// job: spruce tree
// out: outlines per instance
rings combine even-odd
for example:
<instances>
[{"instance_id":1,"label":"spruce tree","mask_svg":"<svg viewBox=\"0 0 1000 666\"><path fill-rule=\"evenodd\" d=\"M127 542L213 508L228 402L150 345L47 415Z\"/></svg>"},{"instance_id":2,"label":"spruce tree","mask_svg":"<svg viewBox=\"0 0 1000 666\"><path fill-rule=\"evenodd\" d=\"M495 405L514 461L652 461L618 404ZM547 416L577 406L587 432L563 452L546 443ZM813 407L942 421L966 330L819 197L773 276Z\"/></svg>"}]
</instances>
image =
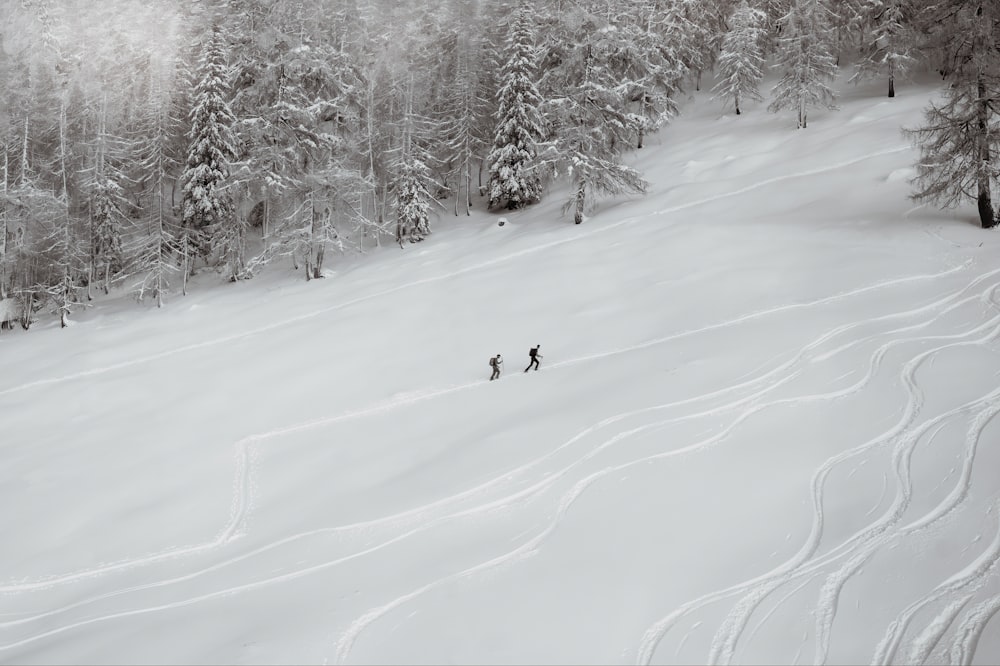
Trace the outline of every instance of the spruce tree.
<instances>
[{"instance_id":1,"label":"spruce tree","mask_svg":"<svg viewBox=\"0 0 1000 666\"><path fill-rule=\"evenodd\" d=\"M416 242L423 240L430 232L429 218L431 206L434 200L429 188L432 181L430 169L427 164L429 156L418 140L422 123L413 110L413 82L411 77L406 99L406 107L403 124L402 144L399 148L399 157L392 166L395 177L393 188L395 194L394 205L397 224L396 231L396 241L402 247L403 241Z\"/></svg>"},{"instance_id":2,"label":"spruce tree","mask_svg":"<svg viewBox=\"0 0 1000 666\"><path fill-rule=\"evenodd\" d=\"M764 61L762 48L765 32L762 26L766 20L766 15L761 11L751 6L747 0L743 0L735 10L730 21L730 28L723 40L722 51L718 59L720 80L714 89L716 96L731 102L737 115L742 114L741 103L745 100L762 101L763 98L759 91L759 84L763 76L762 66Z\"/></svg>"},{"instance_id":3,"label":"spruce tree","mask_svg":"<svg viewBox=\"0 0 1000 666\"><path fill-rule=\"evenodd\" d=\"M489 209L504 202L508 209L516 209L537 201L541 194L541 180L533 164L537 154L537 144L543 133L539 107L542 101L535 83L536 61L532 13L527 2L523 2L516 11L507 42L500 80L501 84L497 94L498 105L493 143L488 159L490 176L487 186Z\"/></svg>"},{"instance_id":4,"label":"spruce tree","mask_svg":"<svg viewBox=\"0 0 1000 666\"><path fill-rule=\"evenodd\" d=\"M99 175L94 185L91 203L92 209L92 278L99 283L107 295L113 277L123 269L122 234L127 221L126 209L128 205L123 188L112 175Z\"/></svg>"},{"instance_id":5,"label":"spruce tree","mask_svg":"<svg viewBox=\"0 0 1000 666\"><path fill-rule=\"evenodd\" d=\"M235 118L228 104L227 95L229 91L224 37L221 28L215 24L204 47L199 63L192 110L190 115L189 146L183 178L182 213L185 255L193 250L206 258L215 250L231 263L240 259L231 255L239 252L242 234L234 214L232 196L227 190L231 163L236 157L232 128ZM230 265L231 275L235 275L238 265ZM185 256L185 264L191 259Z\"/></svg>"},{"instance_id":6,"label":"spruce tree","mask_svg":"<svg viewBox=\"0 0 1000 666\"><path fill-rule=\"evenodd\" d=\"M835 92L826 84L836 76L837 69L836 60L831 51L829 39L829 23L826 9L820 0L796 0L783 22L777 62L777 66L783 75L773 90L773 100L769 108L773 113L788 108L797 110L798 128L806 128L808 108L820 106L834 108Z\"/></svg>"}]
</instances>

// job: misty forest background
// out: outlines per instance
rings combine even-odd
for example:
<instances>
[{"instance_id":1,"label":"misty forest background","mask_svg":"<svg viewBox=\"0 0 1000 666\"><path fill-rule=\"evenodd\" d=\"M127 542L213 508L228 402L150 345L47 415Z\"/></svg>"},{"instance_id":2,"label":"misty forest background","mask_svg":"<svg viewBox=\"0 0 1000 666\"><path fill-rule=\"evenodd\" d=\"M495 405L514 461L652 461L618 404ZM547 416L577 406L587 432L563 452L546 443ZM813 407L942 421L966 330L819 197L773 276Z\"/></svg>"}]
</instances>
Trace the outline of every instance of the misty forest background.
<instances>
[{"instance_id":1,"label":"misty forest background","mask_svg":"<svg viewBox=\"0 0 1000 666\"><path fill-rule=\"evenodd\" d=\"M721 110L742 113L747 102L766 101L771 112L788 114L790 130L808 127L810 109L836 107L835 81L881 79L887 96L906 93L907 76L929 72L943 79L943 95L927 109L925 126L907 130L922 151L913 195L945 206L975 204L983 228L997 224L991 193L996 184L1000 71L1000 3L959 0L399 0L6 0L0 17L0 323L28 328L41 312L56 314L65 327L73 310L114 289L161 306L171 294L186 293L191 274L214 270L221 280L247 280L278 258L311 279L322 277L331 254L424 240L436 214L466 215L474 205L500 211L528 206L555 191L567 193L566 221L583 222L596 197L645 191L644 177L624 163L624 155L676 115L681 96L710 85ZM761 87L768 72L777 84Z\"/></svg>"}]
</instances>

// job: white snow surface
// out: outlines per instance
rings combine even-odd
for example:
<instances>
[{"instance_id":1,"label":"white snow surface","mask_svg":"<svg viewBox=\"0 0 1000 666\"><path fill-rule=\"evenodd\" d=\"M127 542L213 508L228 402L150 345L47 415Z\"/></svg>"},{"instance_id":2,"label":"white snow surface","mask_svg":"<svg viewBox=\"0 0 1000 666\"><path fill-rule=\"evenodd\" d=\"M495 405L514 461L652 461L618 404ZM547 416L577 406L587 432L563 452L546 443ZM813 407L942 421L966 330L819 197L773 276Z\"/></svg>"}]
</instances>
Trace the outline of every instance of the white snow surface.
<instances>
[{"instance_id":1,"label":"white snow surface","mask_svg":"<svg viewBox=\"0 0 1000 666\"><path fill-rule=\"evenodd\" d=\"M700 95L686 102L684 114L630 158L652 184L648 195L603 202L580 227L561 214L562 188L499 228L496 215L441 216L431 237L402 251L392 244L361 257L335 257L328 279L308 282L283 266L245 284L218 284L216 275L159 311L113 298L75 316L71 330L46 319L30 332L0 332L0 535L0 663L998 663L1000 652L1000 234L977 229L974 206L944 213L908 200L915 152L898 128L917 124L934 88L907 86L889 101L879 85L847 89L837 112L812 113L808 130L796 131L790 114L767 114L759 104L737 118ZM489 382L488 359L501 352L507 364L501 381ZM541 371L522 373L533 345L541 343Z\"/></svg>"}]
</instances>

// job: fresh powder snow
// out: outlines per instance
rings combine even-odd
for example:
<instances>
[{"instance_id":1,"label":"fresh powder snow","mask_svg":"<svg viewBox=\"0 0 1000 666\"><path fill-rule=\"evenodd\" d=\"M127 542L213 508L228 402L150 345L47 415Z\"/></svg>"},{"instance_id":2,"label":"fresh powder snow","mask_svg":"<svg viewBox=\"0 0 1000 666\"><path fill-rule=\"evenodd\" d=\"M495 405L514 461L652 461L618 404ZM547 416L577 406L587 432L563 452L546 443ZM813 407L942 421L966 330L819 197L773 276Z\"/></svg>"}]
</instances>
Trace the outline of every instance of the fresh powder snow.
<instances>
[{"instance_id":1,"label":"fresh powder snow","mask_svg":"<svg viewBox=\"0 0 1000 666\"><path fill-rule=\"evenodd\" d=\"M253 281L211 286L212 277L158 311L112 297L73 315L66 331L53 318L0 336L0 534L0 663L998 663L1000 649L1000 236L977 228L974 205L946 213L908 200L916 153L899 128L916 126L939 85L929 81L886 100L881 83L841 87L840 111L813 110L807 131L795 131L795 112L765 113L764 104L745 98L740 117L702 92L683 102L681 116L626 159L650 182L648 194L605 199L580 227L559 210L569 191L504 215L440 216L427 241L329 261L324 279L306 283L277 263ZM488 360L499 352L506 362L502 378L490 383ZM541 370L522 373L534 345L541 345Z\"/></svg>"}]
</instances>

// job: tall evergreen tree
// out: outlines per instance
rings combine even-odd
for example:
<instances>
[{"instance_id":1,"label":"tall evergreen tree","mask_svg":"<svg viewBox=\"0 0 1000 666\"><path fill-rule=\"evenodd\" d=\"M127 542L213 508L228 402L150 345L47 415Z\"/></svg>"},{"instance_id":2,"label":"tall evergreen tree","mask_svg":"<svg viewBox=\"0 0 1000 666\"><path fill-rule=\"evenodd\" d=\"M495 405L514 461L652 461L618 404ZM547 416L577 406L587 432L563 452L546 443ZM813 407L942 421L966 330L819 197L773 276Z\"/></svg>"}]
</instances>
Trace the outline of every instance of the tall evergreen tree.
<instances>
[{"instance_id":1,"label":"tall evergreen tree","mask_svg":"<svg viewBox=\"0 0 1000 666\"><path fill-rule=\"evenodd\" d=\"M714 89L716 95L732 103L737 115L742 114L741 103L745 100L762 101L763 98L759 91L759 84L763 76L762 68L764 60L762 50L765 32L763 25L766 20L764 12L751 6L748 0L742 0L735 10L730 20L730 27L723 40L721 53L719 57L719 75L721 79Z\"/></svg>"},{"instance_id":2,"label":"tall evergreen tree","mask_svg":"<svg viewBox=\"0 0 1000 666\"><path fill-rule=\"evenodd\" d=\"M636 135L636 148L642 148L646 135L657 130L677 113L676 95L687 72L677 45L664 38L659 30L666 15L660 3L643 0L606 0L604 11L609 17L608 26L602 36L608 66L612 75L618 78L630 121Z\"/></svg>"},{"instance_id":3,"label":"tall evergreen tree","mask_svg":"<svg viewBox=\"0 0 1000 666\"><path fill-rule=\"evenodd\" d=\"M542 82L547 96L543 111L552 134L541 162L553 173L568 173L573 184L572 193L564 208L573 210L574 222L579 225L593 204L595 195L646 191L647 184L636 170L620 162L622 151L631 145L630 140L636 128L627 110L627 100L610 57L617 53L618 32L602 26L602 21L592 14L576 11L564 17L569 39L560 39L547 56L555 64L545 75Z\"/></svg>"},{"instance_id":4,"label":"tall evergreen tree","mask_svg":"<svg viewBox=\"0 0 1000 666\"><path fill-rule=\"evenodd\" d=\"M227 99L229 89L225 41L221 26L215 24L203 49L199 64L189 134L189 147L183 177L182 217L184 230L183 239L186 270L192 249L206 258L215 251L228 264L231 277L235 277L241 270L244 234L243 226L234 215L232 195L227 189L231 163L237 155L232 128L235 119Z\"/></svg>"},{"instance_id":5,"label":"tall evergreen tree","mask_svg":"<svg viewBox=\"0 0 1000 666\"><path fill-rule=\"evenodd\" d=\"M483 152L488 145L491 128L483 122L488 115L489 106L482 95L482 45L478 35L468 33L477 18L471 6L465 3L457 3L455 25L449 35L452 46L450 50L450 66L447 73L450 83L445 92L442 112L441 135L439 139L441 160L447 167L446 182L454 196L454 211L457 216L462 208L468 216L471 210L473 190L472 181L477 162L483 158Z\"/></svg>"},{"instance_id":6,"label":"tall evergreen tree","mask_svg":"<svg viewBox=\"0 0 1000 666\"><path fill-rule=\"evenodd\" d=\"M143 217L146 227L129 253L132 260L132 271L141 277L133 292L140 303L150 291L158 307L162 307L166 293L170 286L170 276L174 269L174 257L184 251L180 244L180 231L168 199L168 190L179 161L177 146L180 127L176 112L176 101L167 88L177 74L176 63L168 62L150 69L149 97L143 122L145 139L138 148L144 195L145 207ZM186 280L182 286L186 292Z\"/></svg>"},{"instance_id":7,"label":"tall evergreen tree","mask_svg":"<svg viewBox=\"0 0 1000 666\"><path fill-rule=\"evenodd\" d=\"M976 199L981 226L988 229L999 224L990 193L1000 174L995 154L1000 134L1000 124L997 113L1000 108L1000 55L997 45L1000 40L1000 10L991 2L965 2L961 0L948 0L932 7L936 20L932 22L945 32L945 50L951 53L951 67L944 73L949 83L943 104L932 103L926 112L926 123L921 127L908 132L921 150L914 198L952 207L967 199Z\"/></svg>"},{"instance_id":8,"label":"tall evergreen tree","mask_svg":"<svg viewBox=\"0 0 1000 666\"><path fill-rule=\"evenodd\" d=\"M403 241L415 242L423 240L430 232L430 224L429 217L433 199L429 186L432 182L427 153L419 144L417 134L419 120L413 110L413 85L411 81L406 101L406 108L404 117L402 142L399 151L399 157L393 168L395 179L393 187L395 195L394 206L397 224L396 231L396 241L402 247Z\"/></svg>"},{"instance_id":9,"label":"tall evergreen tree","mask_svg":"<svg viewBox=\"0 0 1000 666\"><path fill-rule=\"evenodd\" d=\"M541 179L533 163L537 154L537 144L543 133L541 116L539 110L542 101L535 82L537 64L534 41L533 16L528 2L522 2L515 13L506 46L501 74L501 86L497 93L498 105L493 145L488 158L490 176L487 186L489 209L504 202L508 209L516 209L537 201L541 194Z\"/></svg>"},{"instance_id":10,"label":"tall evergreen tree","mask_svg":"<svg viewBox=\"0 0 1000 666\"><path fill-rule=\"evenodd\" d=\"M773 100L769 108L773 113L788 108L797 110L799 129L807 127L808 108L819 106L834 108L835 92L826 84L833 79L837 72L836 60L830 49L828 16L821 0L795 0L789 13L782 23L782 36L780 40L777 67L782 70L782 77L773 89Z\"/></svg>"},{"instance_id":11,"label":"tall evergreen tree","mask_svg":"<svg viewBox=\"0 0 1000 666\"><path fill-rule=\"evenodd\" d=\"M888 97L895 97L895 81L906 74L914 61L913 51L915 46L915 37L908 13L910 3L903 0L866 0L864 8L866 29L861 52L854 79L885 75L888 82Z\"/></svg>"}]
</instances>

